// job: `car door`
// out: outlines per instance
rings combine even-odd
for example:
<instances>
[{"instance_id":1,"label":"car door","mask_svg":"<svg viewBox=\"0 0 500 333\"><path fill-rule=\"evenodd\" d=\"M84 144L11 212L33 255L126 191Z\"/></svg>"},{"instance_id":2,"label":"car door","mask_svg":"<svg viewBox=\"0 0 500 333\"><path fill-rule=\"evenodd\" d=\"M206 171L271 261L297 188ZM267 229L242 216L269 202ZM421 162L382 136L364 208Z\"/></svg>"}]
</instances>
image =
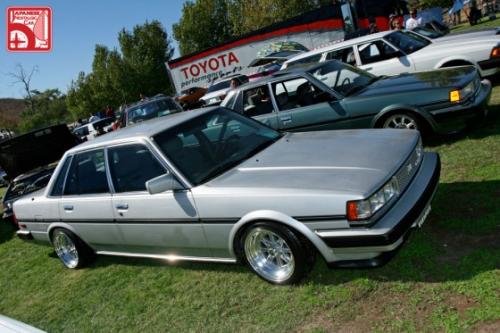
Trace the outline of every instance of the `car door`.
<instances>
[{"instance_id":1,"label":"car door","mask_svg":"<svg viewBox=\"0 0 500 333\"><path fill-rule=\"evenodd\" d=\"M273 105L268 83L242 91L242 108L243 114L261 122L277 130L279 126L277 119L277 115Z\"/></svg>"},{"instance_id":2,"label":"car door","mask_svg":"<svg viewBox=\"0 0 500 333\"><path fill-rule=\"evenodd\" d=\"M397 49L382 39L371 41L357 45L358 53L361 63L359 67L377 76L384 75L395 75L407 72L415 72L415 67L411 58L407 56Z\"/></svg>"},{"instance_id":3,"label":"car door","mask_svg":"<svg viewBox=\"0 0 500 333\"><path fill-rule=\"evenodd\" d=\"M107 150L110 173L114 190L114 195L112 200L114 215L124 239L125 252L148 254L172 254L184 256L210 256L201 224L190 191L169 191L152 195L146 190L145 182L151 179L164 174L166 169L145 143L134 143L111 147Z\"/></svg>"},{"instance_id":4,"label":"car door","mask_svg":"<svg viewBox=\"0 0 500 333\"><path fill-rule=\"evenodd\" d=\"M289 131L303 131L326 130L345 128L348 126L344 121L347 117L347 113L340 106L336 98L327 91L319 87L304 77L299 77L291 79L272 83L272 91L279 111L278 115L279 129Z\"/></svg>"},{"instance_id":5,"label":"car door","mask_svg":"<svg viewBox=\"0 0 500 333\"><path fill-rule=\"evenodd\" d=\"M114 221L114 214L112 208L112 202L111 195L107 179L107 174L103 149L94 150L74 154L66 179L63 194L59 202L59 216L61 221L70 225L82 239L96 250L113 250L119 247L123 240Z\"/></svg>"}]
</instances>

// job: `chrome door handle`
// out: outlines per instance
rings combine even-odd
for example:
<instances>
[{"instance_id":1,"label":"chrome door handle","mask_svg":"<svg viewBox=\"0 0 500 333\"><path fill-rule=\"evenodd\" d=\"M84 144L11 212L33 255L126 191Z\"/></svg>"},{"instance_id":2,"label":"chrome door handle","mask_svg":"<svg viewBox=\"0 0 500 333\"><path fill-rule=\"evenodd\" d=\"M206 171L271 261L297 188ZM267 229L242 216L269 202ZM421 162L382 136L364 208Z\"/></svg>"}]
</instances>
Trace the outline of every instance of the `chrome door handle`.
<instances>
[{"instance_id":1,"label":"chrome door handle","mask_svg":"<svg viewBox=\"0 0 500 333\"><path fill-rule=\"evenodd\" d=\"M290 116L284 116L280 117L280 120L285 123L291 122L292 121L292 117Z\"/></svg>"},{"instance_id":2,"label":"chrome door handle","mask_svg":"<svg viewBox=\"0 0 500 333\"><path fill-rule=\"evenodd\" d=\"M128 204L117 204L116 207L117 210L127 210L129 208Z\"/></svg>"},{"instance_id":3,"label":"chrome door handle","mask_svg":"<svg viewBox=\"0 0 500 333\"><path fill-rule=\"evenodd\" d=\"M65 211L73 211L74 207L73 205L64 205L63 207Z\"/></svg>"},{"instance_id":4,"label":"chrome door handle","mask_svg":"<svg viewBox=\"0 0 500 333\"><path fill-rule=\"evenodd\" d=\"M366 71L368 71L373 69L373 67L367 67L363 69Z\"/></svg>"}]
</instances>

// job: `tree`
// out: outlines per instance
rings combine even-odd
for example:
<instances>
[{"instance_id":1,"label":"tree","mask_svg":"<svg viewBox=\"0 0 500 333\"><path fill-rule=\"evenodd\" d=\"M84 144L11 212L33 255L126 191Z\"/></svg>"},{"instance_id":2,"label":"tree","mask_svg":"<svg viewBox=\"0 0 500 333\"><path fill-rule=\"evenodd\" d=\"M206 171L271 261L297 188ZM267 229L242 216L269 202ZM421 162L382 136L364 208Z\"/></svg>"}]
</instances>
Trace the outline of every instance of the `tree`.
<instances>
[{"instance_id":1,"label":"tree","mask_svg":"<svg viewBox=\"0 0 500 333\"><path fill-rule=\"evenodd\" d=\"M26 103L29 108L31 113L35 115L36 109L35 104L33 99L33 95L31 89L31 83L32 77L34 73L38 72L38 67L33 65L31 71L27 72L21 64L16 64L16 72L11 72L7 74L14 79L13 84L21 83L26 93L25 98Z\"/></svg>"},{"instance_id":2,"label":"tree","mask_svg":"<svg viewBox=\"0 0 500 333\"><path fill-rule=\"evenodd\" d=\"M118 33L119 49L110 50L105 46L96 44L92 68L92 72L88 74L81 72L76 80L72 82L68 91L67 102L68 108L75 119L86 117L90 114L102 110L106 105L117 106L125 102L133 102L138 100L140 92L146 95L154 95L160 93L169 94L172 90L165 64L172 56L174 51L170 44L170 40L165 30L158 20L135 26L130 32L124 29Z\"/></svg>"},{"instance_id":3,"label":"tree","mask_svg":"<svg viewBox=\"0 0 500 333\"><path fill-rule=\"evenodd\" d=\"M183 4L182 15L180 21L173 25L174 38L179 42L179 48L181 56L213 46L228 40L234 35L232 29L233 26L228 15L231 0L196 0L194 1L187 1Z\"/></svg>"}]
</instances>

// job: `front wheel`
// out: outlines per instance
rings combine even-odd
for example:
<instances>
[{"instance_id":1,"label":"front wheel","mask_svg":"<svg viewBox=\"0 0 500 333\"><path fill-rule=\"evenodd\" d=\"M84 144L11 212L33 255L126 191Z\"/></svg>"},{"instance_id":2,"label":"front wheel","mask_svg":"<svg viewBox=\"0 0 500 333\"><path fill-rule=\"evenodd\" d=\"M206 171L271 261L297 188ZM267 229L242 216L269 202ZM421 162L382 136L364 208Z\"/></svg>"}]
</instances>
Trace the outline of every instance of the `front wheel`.
<instances>
[{"instance_id":1,"label":"front wheel","mask_svg":"<svg viewBox=\"0 0 500 333\"><path fill-rule=\"evenodd\" d=\"M72 269L75 269L83 267L92 259L94 255L92 250L75 235L71 232L64 229L59 228L54 230L51 237L55 252L65 267Z\"/></svg>"},{"instance_id":2,"label":"front wheel","mask_svg":"<svg viewBox=\"0 0 500 333\"><path fill-rule=\"evenodd\" d=\"M248 264L257 275L270 283L282 285L297 283L309 272L309 252L307 247L302 244L300 240L291 230L284 226L278 224L265 222L267 223L258 223L250 227L244 234L242 238L242 245L246 260Z\"/></svg>"},{"instance_id":3,"label":"front wheel","mask_svg":"<svg viewBox=\"0 0 500 333\"><path fill-rule=\"evenodd\" d=\"M398 113L389 116L384 122L383 125L384 128L405 129L417 130L422 131L422 125L420 121L416 116L406 113Z\"/></svg>"}]
</instances>

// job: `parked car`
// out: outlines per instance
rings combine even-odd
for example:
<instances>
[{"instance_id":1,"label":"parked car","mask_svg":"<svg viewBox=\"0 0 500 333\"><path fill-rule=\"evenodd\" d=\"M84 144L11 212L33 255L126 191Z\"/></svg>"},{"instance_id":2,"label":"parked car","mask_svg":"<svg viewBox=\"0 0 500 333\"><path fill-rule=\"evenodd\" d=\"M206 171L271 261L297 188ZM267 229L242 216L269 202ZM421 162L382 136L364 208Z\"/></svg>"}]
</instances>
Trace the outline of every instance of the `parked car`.
<instances>
[{"instance_id":1,"label":"parked car","mask_svg":"<svg viewBox=\"0 0 500 333\"><path fill-rule=\"evenodd\" d=\"M0 143L0 164L6 173L5 178L10 181L6 191L2 199L3 209L3 219L9 221L14 222L12 204L21 197L41 189L46 186L56 165L53 163L58 161L66 150L81 142L71 133L66 125L62 124L33 131L29 133L15 137L9 140Z\"/></svg>"},{"instance_id":2,"label":"parked car","mask_svg":"<svg viewBox=\"0 0 500 333\"><path fill-rule=\"evenodd\" d=\"M285 50L271 53L264 56L255 58L247 67L253 72L248 74L249 81L253 81L269 75L280 70L283 63L287 60L292 58L298 54L305 52L302 50Z\"/></svg>"},{"instance_id":3,"label":"parked car","mask_svg":"<svg viewBox=\"0 0 500 333\"><path fill-rule=\"evenodd\" d=\"M91 140L102 134L106 133L110 128L115 118L111 118L107 118L99 119L88 123L78 127L73 130L73 134L75 134L80 140L84 141Z\"/></svg>"},{"instance_id":4,"label":"parked car","mask_svg":"<svg viewBox=\"0 0 500 333\"><path fill-rule=\"evenodd\" d=\"M123 128L127 126L147 120L156 118L175 113L182 112L182 108L172 97L166 96L160 94L151 98L149 98L131 105L124 110L119 119L119 128Z\"/></svg>"},{"instance_id":5,"label":"parked car","mask_svg":"<svg viewBox=\"0 0 500 333\"><path fill-rule=\"evenodd\" d=\"M358 68L334 60L278 73L271 77L239 87L228 95L222 105L260 121L275 129L290 131L309 131L354 128L370 128L377 127L420 130L423 134L452 132L462 129L468 119L484 115L491 93L491 85L488 80L481 81L476 68L468 66L387 77L378 77Z\"/></svg>"},{"instance_id":6,"label":"parked car","mask_svg":"<svg viewBox=\"0 0 500 333\"><path fill-rule=\"evenodd\" d=\"M439 181L440 166L438 154L423 152L419 132L404 130L356 130L282 134L253 120L221 107L212 107L173 115L109 134L69 150L61 160L46 190L15 202L14 209L20 228L16 235L25 240L33 239L50 243L66 268L81 268L90 261L94 254L178 260L225 262L245 262L262 278L277 285L297 282L311 270L317 252L333 267L371 267L386 262L402 244L413 227L421 226L430 210L430 203Z\"/></svg>"},{"instance_id":7,"label":"parked car","mask_svg":"<svg viewBox=\"0 0 500 333\"><path fill-rule=\"evenodd\" d=\"M420 27L412 30L411 32L420 34L427 38L434 39L438 38L442 41L449 41L454 40L459 41L481 39L490 38L494 38L500 34L500 28L492 28L484 29L462 32L448 34L444 34L438 31L424 27Z\"/></svg>"},{"instance_id":8,"label":"parked car","mask_svg":"<svg viewBox=\"0 0 500 333\"><path fill-rule=\"evenodd\" d=\"M473 65L478 69L482 77L492 75L498 72L500 67L500 36L496 35L468 38L453 38L443 37L432 40L408 31L385 31L338 43L327 47L304 53L289 60L284 63L282 69L300 64L322 62L327 60L336 59L359 67L376 75L395 75L400 73L425 71L439 68L466 65Z\"/></svg>"},{"instance_id":9,"label":"parked car","mask_svg":"<svg viewBox=\"0 0 500 333\"><path fill-rule=\"evenodd\" d=\"M29 325L13 319L2 315L0 315L0 332L5 333L46 333L46 332Z\"/></svg>"},{"instance_id":10,"label":"parked car","mask_svg":"<svg viewBox=\"0 0 500 333\"><path fill-rule=\"evenodd\" d=\"M176 98L176 100L181 106L185 110L193 109L196 108L201 107L203 103L200 99L207 93L207 89L200 87L192 87L181 92L181 95Z\"/></svg>"},{"instance_id":11,"label":"parked car","mask_svg":"<svg viewBox=\"0 0 500 333\"><path fill-rule=\"evenodd\" d=\"M205 106L209 106L218 105L223 101L227 93L231 90L230 83L232 79L237 79L241 85L249 81L248 77L245 75L236 74L234 75L229 75L222 78L213 82L211 86L208 89L205 95L201 99L204 103Z\"/></svg>"}]
</instances>

